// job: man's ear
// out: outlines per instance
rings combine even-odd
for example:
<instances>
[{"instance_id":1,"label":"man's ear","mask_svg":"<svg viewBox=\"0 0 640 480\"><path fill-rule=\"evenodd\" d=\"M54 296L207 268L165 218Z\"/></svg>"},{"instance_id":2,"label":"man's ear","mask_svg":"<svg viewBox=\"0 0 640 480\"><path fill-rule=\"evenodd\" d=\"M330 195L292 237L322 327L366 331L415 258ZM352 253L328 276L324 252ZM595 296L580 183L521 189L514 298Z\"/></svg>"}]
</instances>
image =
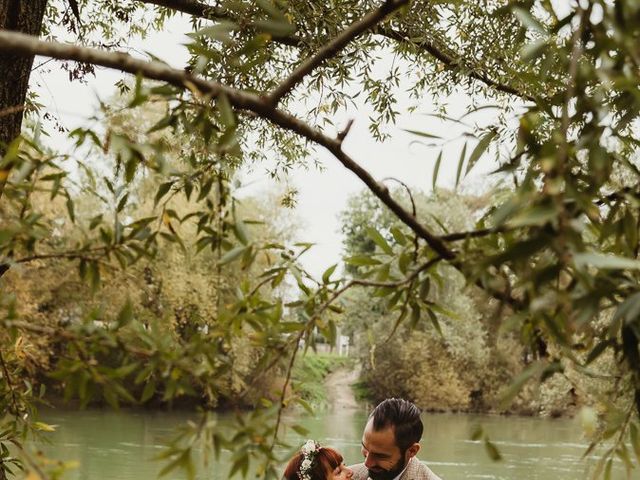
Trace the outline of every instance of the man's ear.
<instances>
[{"instance_id":1,"label":"man's ear","mask_svg":"<svg viewBox=\"0 0 640 480\"><path fill-rule=\"evenodd\" d=\"M416 456L420 449L420 444L418 443L414 443L414 444L410 446L407 450L407 459L409 459L415 456Z\"/></svg>"}]
</instances>

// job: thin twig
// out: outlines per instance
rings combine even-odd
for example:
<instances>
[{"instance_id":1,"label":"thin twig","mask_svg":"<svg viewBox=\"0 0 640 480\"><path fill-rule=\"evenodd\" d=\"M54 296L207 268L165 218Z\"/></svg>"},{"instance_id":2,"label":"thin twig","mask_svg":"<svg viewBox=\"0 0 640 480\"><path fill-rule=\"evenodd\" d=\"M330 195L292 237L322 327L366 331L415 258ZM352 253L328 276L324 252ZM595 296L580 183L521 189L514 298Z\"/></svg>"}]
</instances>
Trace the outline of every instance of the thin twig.
<instances>
[{"instance_id":1,"label":"thin twig","mask_svg":"<svg viewBox=\"0 0 640 480\"><path fill-rule=\"evenodd\" d=\"M354 121L354 119L350 119L344 129L337 134L337 139L341 142L343 142L346 137L349 133L353 125Z\"/></svg>"},{"instance_id":2,"label":"thin twig","mask_svg":"<svg viewBox=\"0 0 640 480\"><path fill-rule=\"evenodd\" d=\"M570 123L569 105L576 92L576 80L578 72L578 64L583 52L583 48L582 36L589 18L591 10L591 3L587 11L579 7L580 17L580 22L578 27L574 32L572 38L572 47L565 98L562 107L561 132L563 141L560 146L559 159L560 162L558 174L562 174L568 154L568 144L569 146L568 134Z\"/></svg>"},{"instance_id":3,"label":"thin twig","mask_svg":"<svg viewBox=\"0 0 640 480\"><path fill-rule=\"evenodd\" d=\"M290 92L309 74L328 59L335 57L336 54L357 37L372 27L378 24L389 15L404 5L408 3L408 0L386 0L383 5L367 14L360 20L354 23L344 30L330 41L313 56L307 59L300 65L268 95L268 99L275 106L286 95Z\"/></svg>"},{"instance_id":4,"label":"thin twig","mask_svg":"<svg viewBox=\"0 0 640 480\"><path fill-rule=\"evenodd\" d=\"M303 337L311 323L311 319L305 328L303 328L295 338L296 340L288 366L285 380L280 397L277 417L271 446L272 450L278 437L279 430L282 420L282 414L285 408L285 402L284 404L287 389L290 382L294 363L297 356L299 342Z\"/></svg>"},{"instance_id":5,"label":"thin twig","mask_svg":"<svg viewBox=\"0 0 640 480\"><path fill-rule=\"evenodd\" d=\"M569 131L571 120L569 109L571 101L575 95L579 61L583 53L582 35L589 20L592 4L586 10L579 6L580 23L572 35L572 48L565 97L562 107L562 114L560 130L562 140L560 144L557 159L557 165L549 172L545 174L544 182L546 191L552 190L551 185L556 178L564 179L566 172L566 165L569 153ZM558 222L558 250L560 263L566 266L570 261L571 255L566 244L565 231L569 222L563 192L549 194L556 205Z\"/></svg>"},{"instance_id":6,"label":"thin twig","mask_svg":"<svg viewBox=\"0 0 640 480\"><path fill-rule=\"evenodd\" d=\"M394 181L401 185L404 188L408 195L412 206L412 213L415 218L417 218L417 209L415 201L411 190L407 184L398 179L394 177L388 177L384 179L383 178L382 182L389 180ZM419 246L418 237L415 235L413 240L414 246L413 260L417 262Z\"/></svg>"},{"instance_id":7,"label":"thin twig","mask_svg":"<svg viewBox=\"0 0 640 480\"><path fill-rule=\"evenodd\" d=\"M321 307L313 316L317 317L325 311L336 299L349 289L355 286L360 286L384 288L397 288L413 281L418 275L443 259L442 257L436 257L424 263L408 276L395 282L382 282L359 279L353 279L348 282L342 287L334 292L334 293Z\"/></svg>"},{"instance_id":8,"label":"thin twig","mask_svg":"<svg viewBox=\"0 0 640 480\"><path fill-rule=\"evenodd\" d=\"M451 242L475 238L479 238L508 231L508 227L504 226L496 227L474 230L463 232L457 232L439 236L440 239L445 242Z\"/></svg>"},{"instance_id":9,"label":"thin twig","mask_svg":"<svg viewBox=\"0 0 640 480\"><path fill-rule=\"evenodd\" d=\"M211 6L196 0L136 0L142 3L155 5L177 11L208 20L225 20L230 19L229 13L225 10L219 7Z\"/></svg>"},{"instance_id":10,"label":"thin twig","mask_svg":"<svg viewBox=\"0 0 640 480\"><path fill-rule=\"evenodd\" d=\"M105 247L97 247L92 249L83 250L65 251L56 253L44 254L38 254L20 258L10 261L15 264L26 263L39 260L56 259L66 258L64 259L75 259L96 260L92 257L90 255L98 253L104 253L109 248Z\"/></svg>"}]
</instances>

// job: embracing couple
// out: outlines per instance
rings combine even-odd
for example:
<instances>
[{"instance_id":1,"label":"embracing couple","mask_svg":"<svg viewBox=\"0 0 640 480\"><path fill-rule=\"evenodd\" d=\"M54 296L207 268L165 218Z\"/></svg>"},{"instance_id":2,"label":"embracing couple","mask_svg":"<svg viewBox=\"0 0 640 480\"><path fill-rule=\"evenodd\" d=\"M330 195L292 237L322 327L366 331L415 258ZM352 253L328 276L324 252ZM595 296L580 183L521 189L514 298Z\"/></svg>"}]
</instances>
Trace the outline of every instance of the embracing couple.
<instances>
[{"instance_id":1,"label":"embracing couple","mask_svg":"<svg viewBox=\"0 0 640 480\"><path fill-rule=\"evenodd\" d=\"M342 455L332 448L324 447L310 439L289 462L284 473L284 480L442 480L415 457L418 452L423 431L423 426L420 416L420 410L412 403L402 399L391 398L383 401L371 413L365 426L362 438L362 451L364 463L345 467Z\"/></svg>"}]
</instances>

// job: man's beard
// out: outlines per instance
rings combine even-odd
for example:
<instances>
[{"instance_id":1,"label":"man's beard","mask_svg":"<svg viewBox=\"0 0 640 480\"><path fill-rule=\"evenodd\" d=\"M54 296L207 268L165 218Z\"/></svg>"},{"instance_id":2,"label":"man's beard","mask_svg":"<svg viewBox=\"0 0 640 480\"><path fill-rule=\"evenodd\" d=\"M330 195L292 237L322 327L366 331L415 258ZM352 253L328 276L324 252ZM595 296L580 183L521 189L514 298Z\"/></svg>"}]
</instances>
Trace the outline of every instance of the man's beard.
<instances>
[{"instance_id":1,"label":"man's beard","mask_svg":"<svg viewBox=\"0 0 640 480\"><path fill-rule=\"evenodd\" d=\"M368 469L368 473L371 480L392 480L402 472L406 466L407 463L404 454L396 464L389 470L384 470L382 469L373 471L375 470Z\"/></svg>"}]
</instances>

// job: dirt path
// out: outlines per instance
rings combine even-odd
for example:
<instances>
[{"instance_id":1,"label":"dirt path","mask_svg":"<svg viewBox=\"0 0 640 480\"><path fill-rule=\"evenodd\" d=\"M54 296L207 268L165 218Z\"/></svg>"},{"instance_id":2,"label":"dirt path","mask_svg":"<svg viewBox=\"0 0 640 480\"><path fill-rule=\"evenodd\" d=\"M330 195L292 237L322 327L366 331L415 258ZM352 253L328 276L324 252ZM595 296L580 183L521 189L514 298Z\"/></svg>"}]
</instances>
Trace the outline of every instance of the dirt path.
<instances>
[{"instance_id":1,"label":"dirt path","mask_svg":"<svg viewBox=\"0 0 640 480\"><path fill-rule=\"evenodd\" d=\"M329 408L334 410L347 409L356 409L360 408L355 398L351 385L357 381L359 376L360 368L340 368L327 376L325 380L325 386L327 393L328 404Z\"/></svg>"}]
</instances>

